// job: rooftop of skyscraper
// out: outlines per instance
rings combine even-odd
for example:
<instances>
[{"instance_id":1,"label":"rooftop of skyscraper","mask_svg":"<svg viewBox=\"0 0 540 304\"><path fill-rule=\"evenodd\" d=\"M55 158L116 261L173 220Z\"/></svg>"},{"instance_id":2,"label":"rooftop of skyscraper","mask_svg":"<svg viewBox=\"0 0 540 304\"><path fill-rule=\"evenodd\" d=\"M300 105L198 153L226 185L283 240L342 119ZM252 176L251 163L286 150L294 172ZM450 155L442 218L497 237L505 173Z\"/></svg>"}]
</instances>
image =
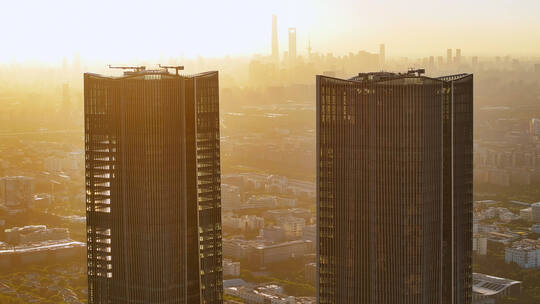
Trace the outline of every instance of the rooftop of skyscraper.
<instances>
[{"instance_id":1,"label":"rooftop of skyscraper","mask_svg":"<svg viewBox=\"0 0 540 304\"><path fill-rule=\"evenodd\" d=\"M442 81L450 81L459 79L471 75L466 73L439 77L434 78L425 76L426 70L422 68L423 69L409 69L406 73L400 72L393 72L383 71L377 72L359 73L358 75L351 78L348 80L361 82L374 81L374 82L381 81L391 80L403 78L416 78L416 77L420 78L434 79Z\"/></svg>"},{"instance_id":2,"label":"rooftop of skyscraper","mask_svg":"<svg viewBox=\"0 0 540 304\"><path fill-rule=\"evenodd\" d=\"M176 76L190 77L207 75L212 73L216 73L218 71L212 71L204 72L196 74L179 74L179 71L184 70L184 66L164 66L159 64L157 68L149 69L145 66L113 66L109 65L109 69L117 69L124 70L123 75L121 76L105 75L93 73L84 73L95 77L115 79L121 79L128 78L132 77L150 76L165 76L169 77ZM175 74L170 72L170 69L175 70ZM153 77L149 79L154 79ZM144 79L148 79L147 77Z\"/></svg>"}]
</instances>

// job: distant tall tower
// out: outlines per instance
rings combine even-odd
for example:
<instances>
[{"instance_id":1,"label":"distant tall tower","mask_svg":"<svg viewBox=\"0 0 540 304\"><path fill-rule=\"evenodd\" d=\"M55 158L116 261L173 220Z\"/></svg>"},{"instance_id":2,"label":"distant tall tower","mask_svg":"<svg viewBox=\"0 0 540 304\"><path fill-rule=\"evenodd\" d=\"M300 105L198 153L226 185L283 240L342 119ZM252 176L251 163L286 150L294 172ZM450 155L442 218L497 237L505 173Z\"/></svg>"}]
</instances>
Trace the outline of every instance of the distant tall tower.
<instances>
[{"instance_id":1,"label":"distant tall tower","mask_svg":"<svg viewBox=\"0 0 540 304\"><path fill-rule=\"evenodd\" d=\"M370 303L376 304L470 304L472 300L473 142L473 76L468 73L437 78L425 77L415 73L399 74L380 72L376 73L362 73L348 80L322 76L316 76L317 234L317 303L334 304Z\"/></svg>"},{"instance_id":2,"label":"distant tall tower","mask_svg":"<svg viewBox=\"0 0 540 304\"><path fill-rule=\"evenodd\" d=\"M66 57L64 55L62 62L62 73L64 73L63 77L64 76L65 77L66 72L67 74L68 66L68 62Z\"/></svg>"},{"instance_id":3,"label":"distant tall tower","mask_svg":"<svg viewBox=\"0 0 540 304\"><path fill-rule=\"evenodd\" d=\"M62 86L62 107L65 109L69 107L71 103L70 100L70 90L69 85L68 83L64 83Z\"/></svg>"},{"instance_id":4,"label":"distant tall tower","mask_svg":"<svg viewBox=\"0 0 540 304\"><path fill-rule=\"evenodd\" d=\"M80 54L77 52L76 52L73 59L73 64L72 68L75 75L79 75L79 74L81 70L81 63Z\"/></svg>"},{"instance_id":5,"label":"distant tall tower","mask_svg":"<svg viewBox=\"0 0 540 304\"><path fill-rule=\"evenodd\" d=\"M477 68L478 64L478 58L477 56L473 56L472 59L472 66L473 68Z\"/></svg>"},{"instance_id":6,"label":"distant tall tower","mask_svg":"<svg viewBox=\"0 0 540 304\"><path fill-rule=\"evenodd\" d=\"M451 65L452 63L452 49L447 49L447 65Z\"/></svg>"},{"instance_id":7,"label":"distant tall tower","mask_svg":"<svg viewBox=\"0 0 540 304\"><path fill-rule=\"evenodd\" d=\"M380 44L379 57L379 64L381 69L383 69L385 65L385 44Z\"/></svg>"},{"instance_id":8,"label":"distant tall tower","mask_svg":"<svg viewBox=\"0 0 540 304\"><path fill-rule=\"evenodd\" d=\"M138 66L135 71L127 72L121 77L108 77L88 73L84 74L85 138L86 166L86 198L88 277L88 303L185 303L223 304L221 221L219 108L218 71L188 76L173 74L165 70L148 70Z\"/></svg>"},{"instance_id":9,"label":"distant tall tower","mask_svg":"<svg viewBox=\"0 0 540 304\"><path fill-rule=\"evenodd\" d=\"M277 17L276 15L272 15L272 58L277 62L279 62L279 51L278 42L277 23Z\"/></svg>"},{"instance_id":10,"label":"distant tall tower","mask_svg":"<svg viewBox=\"0 0 540 304\"><path fill-rule=\"evenodd\" d=\"M288 29L289 45L289 50L288 55L290 64L293 65L296 60L296 28L290 28Z\"/></svg>"},{"instance_id":11,"label":"distant tall tower","mask_svg":"<svg viewBox=\"0 0 540 304\"><path fill-rule=\"evenodd\" d=\"M460 64L461 60L461 49L456 49L455 64L458 65Z\"/></svg>"},{"instance_id":12,"label":"distant tall tower","mask_svg":"<svg viewBox=\"0 0 540 304\"><path fill-rule=\"evenodd\" d=\"M308 40L308 49L307 47L308 53L308 59L312 60L311 59L311 52L312 50L310 40Z\"/></svg>"}]
</instances>

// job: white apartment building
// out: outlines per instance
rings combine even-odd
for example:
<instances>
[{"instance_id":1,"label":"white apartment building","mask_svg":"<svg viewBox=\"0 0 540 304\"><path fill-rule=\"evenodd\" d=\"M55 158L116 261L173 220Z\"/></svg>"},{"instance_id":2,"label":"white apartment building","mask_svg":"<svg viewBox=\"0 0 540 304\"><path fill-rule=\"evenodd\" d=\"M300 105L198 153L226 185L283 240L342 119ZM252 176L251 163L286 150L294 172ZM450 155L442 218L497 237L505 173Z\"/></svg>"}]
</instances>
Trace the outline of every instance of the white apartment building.
<instances>
[{"instance_id":1,"label":"white apartment building","mask_svg":"<svg viewBox=\"0 0 540 304\"><path fill-rule=\"evenodd\" d=\"M291 216L285 216L287 217L278 218L277 221L278 225L283 229L287 237L291 238L295 238L302 237L302 233L305 226L306 226L306 222L305 219Z\"/></svg>"},{"instance_id":2,"label":"white apartment building","mask_svg":"<svg viewBox=\"0 0 540 304\"><path fill-rule=\"evenodd\" d=\"M480 255L486 255L487 253L487 237L479 234L474 234L473 237L473 252L475 252Z\"/></svg>"},{"instance_id":3,"label":"white apartment building","mask_svg":"<svg viewBox=\"0 0 540 304\"><path fill-rule=\"evenodd\" d=\"M228 259L223 259L223 276L236 276L236 277L240 276L240 262L233 262L232 260Z\"/></svg>"},{"instance_id":4,"label":"white apartment building","mask_svg":"<svg viewBox=\"0 0 540 304\"><path fill-rule=\"evenodd\" d=\"M540 202L538 202L531 205L532 212L531 213L532 221L536 223L540 223Z\"/></svg>"},{"instance_id":5,"label":"white apartment building","mask_svg":"<svg viewBox=\"0 0 540 304\"><path fill-rule=\"evenodd\" d=\"M520 212L520 218L526 221L532 221L532 208L528 207L530 208L521 209Z\"/></svg>"},{"instance_id":6,"label":"white apartment building","mask_svg":"<svg viewBox=\"0 0 540 304\"><path fill-rule=\"evenodd\" d=\"M264 228L264 218L253 215L246 215L239 217L234 216L231 214L225 214L222 219L222 223L223 227L234 229L239 229L244 231L257 230Z\"/></svg>"},{"instance_id":7,"label":"white apartment building","mask_svg":"<svg viewBox=\"0 0 540 304\"><path fill-rule=\"evenodd\" d=\"M298 240L282 243L269 245L259 244L253 245L248 258L249 263L259 267L293 258L299 258L304 256L308 251L308 249L311 245L311 241Z\"/></svg>"},{"instance_id":8,"label":"white apartment building","mask_svg":"<svg viewBox=\"0 0 540 304\"><path fill-rule=\"evenodd\" d=\"M274 196L270 196L265 195L261 196L251 196L244 205L245 207L254 208L275 208L277 204L277 198Z\"/></svg>"},{"instance_id":9,"label":"white apartment building","mask_svg":"<svg viewBox=\"0 0 540 304\"><path fill-rule=\"evenodd\" d=\"M288 296L283 294L283 288L275 284L260 284L254 287L246 286L224 288L225 295L226 294L232 295L240 298L247 304L296 304L296 298L292 296Z\"/></svg>"},{"instance_id":10,"label":"white apartment building","mask_svg":"<svg viewBox=\"0 0 540 304\"><path fill-rule=\"evenodd\" d=\"M505 249L505 262L508 263L514 262L522 268L540 268L540 241L527 239L515 242L509 247Z\"/></svg>"}]
</instances>

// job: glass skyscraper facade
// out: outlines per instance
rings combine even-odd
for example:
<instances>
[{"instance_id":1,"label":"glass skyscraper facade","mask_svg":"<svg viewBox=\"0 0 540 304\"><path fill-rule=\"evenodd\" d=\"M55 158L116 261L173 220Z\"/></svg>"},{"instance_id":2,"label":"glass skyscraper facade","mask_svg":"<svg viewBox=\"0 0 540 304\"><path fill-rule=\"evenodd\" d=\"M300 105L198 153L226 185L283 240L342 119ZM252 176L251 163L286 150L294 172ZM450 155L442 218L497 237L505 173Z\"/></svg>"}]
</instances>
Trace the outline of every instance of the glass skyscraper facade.
<instances>
[{"instance_id":1,"label":"glass skyscraper facade","mask_svg":"<svg viewBox=\"0 0 540 304\"><path fill-rule=\"evenodd\" d=\"M317 241L318 265L317 294L319 303L422 304L470 304L472 300L472 246L473 118L473 75L463 74L437 78L424 77L417 71L402 74L386 73L364 73L347 80L317 75Z\"/></svg>"},{"instance_id":2,"label":"glass skyscraper facade","mask_svg":"<svg viewBox=\"0 0 540 304\"><path fill-rule=\"evenodd\" d=\"M107 77L88 73L84 75L87 234L88 250L88 303L223 303L222 268L219 114L218 72L211 72L188 76L169 73L165 70L143 70L127 72L121 77Z\"/></svg>"}]
</instances>

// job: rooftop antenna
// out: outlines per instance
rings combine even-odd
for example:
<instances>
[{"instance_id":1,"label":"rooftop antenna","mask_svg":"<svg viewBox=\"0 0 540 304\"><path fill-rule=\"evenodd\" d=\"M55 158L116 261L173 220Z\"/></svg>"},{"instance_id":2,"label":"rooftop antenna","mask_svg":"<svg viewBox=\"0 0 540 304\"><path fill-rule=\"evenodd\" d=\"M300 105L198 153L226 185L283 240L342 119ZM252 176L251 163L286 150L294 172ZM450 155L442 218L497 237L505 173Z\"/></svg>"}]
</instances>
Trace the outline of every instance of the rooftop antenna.
<instances>
[{"instance_id":1,"label":"rooftop antenna","mask_svg":"<svg viewBox=\"0 0 540 304\"><path fill-rule=\"evenodd\" d=\"M409 68L407 74L417 74L417 76L422 76L420 75L425 74L425 69L419 69Z\"/></svg>"},{"instance_id":2,"label":"rooftop antenna","mask_svg":"<svg viewBox=\"0 0 540 304\"><path fill-rule=\"evenodd\" d=\"M176 74L178 77L179 73L178 70L184 70L184 66L162 66L160 63L159 66L160 68L169 69L175 69Z\"/></svg>"},{"instance_id":3,"label":"rooftop antenna","mask_svg":"<svg viewBox=\"0 0 540 304\"><path fill-rule=\"evenodd\" d=\"M138 72L146 70L146 66L115 66L110 65L108 66L110 69L114 69L131 70L135 70L133 71Z\"/></svg>"}]
</instances>

